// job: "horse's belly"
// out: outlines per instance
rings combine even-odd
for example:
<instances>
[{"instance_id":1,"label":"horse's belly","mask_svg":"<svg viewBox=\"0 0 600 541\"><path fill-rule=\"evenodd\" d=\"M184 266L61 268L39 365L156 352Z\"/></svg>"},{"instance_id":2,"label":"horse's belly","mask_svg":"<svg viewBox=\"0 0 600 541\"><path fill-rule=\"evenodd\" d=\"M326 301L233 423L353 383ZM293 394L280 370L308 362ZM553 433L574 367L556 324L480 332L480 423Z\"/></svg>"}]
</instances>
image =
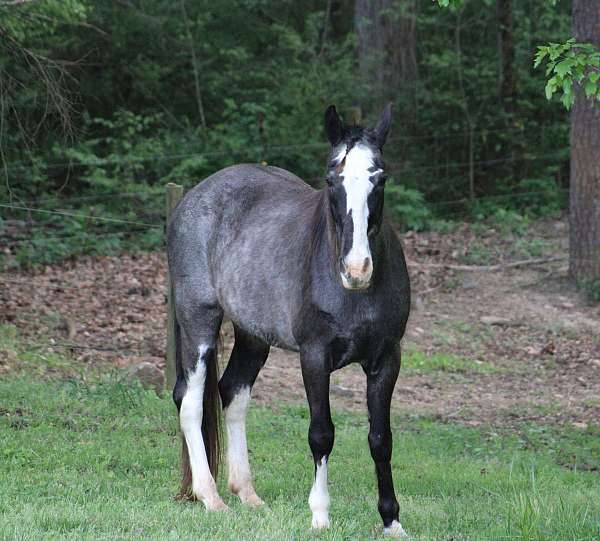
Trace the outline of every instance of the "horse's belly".
<instances>
[{"instance_id":1,"label":"horse's belly","mask_svg":"<svg viewBox=\"0 0 600 541\"><path fill-rule=\"evenodd\" d=\"M290 291L279 291L277 285L266 283L263 277L253 281L239 273L228 278L224 276L217 288L219 302L226 314L235 324L271 345L297 351L298 347L292 331L292 318L290 303Z\"/></svg>"}]
</instances>

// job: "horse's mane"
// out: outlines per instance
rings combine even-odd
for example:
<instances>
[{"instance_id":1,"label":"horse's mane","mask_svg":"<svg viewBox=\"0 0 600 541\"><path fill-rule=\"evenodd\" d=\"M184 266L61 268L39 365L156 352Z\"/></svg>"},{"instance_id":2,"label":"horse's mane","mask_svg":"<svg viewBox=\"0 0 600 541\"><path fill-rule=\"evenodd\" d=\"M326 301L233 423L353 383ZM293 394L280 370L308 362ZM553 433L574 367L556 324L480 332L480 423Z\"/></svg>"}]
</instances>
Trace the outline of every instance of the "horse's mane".
<instances>
[{"instance_id":1,"label":"horse's mane","mask_svg":"<svg viewBox=\"0 0 600 541\"><path fill-rule=\"evenodd\" d=\"M335 225L331 211L331 207L329 197L329 190L324 187L320 192L314 211L312 222L309 258L312 258L322 237L327 241L332 267L334 269L339 256L339 245Z\"/></svg>"}]
</instances>

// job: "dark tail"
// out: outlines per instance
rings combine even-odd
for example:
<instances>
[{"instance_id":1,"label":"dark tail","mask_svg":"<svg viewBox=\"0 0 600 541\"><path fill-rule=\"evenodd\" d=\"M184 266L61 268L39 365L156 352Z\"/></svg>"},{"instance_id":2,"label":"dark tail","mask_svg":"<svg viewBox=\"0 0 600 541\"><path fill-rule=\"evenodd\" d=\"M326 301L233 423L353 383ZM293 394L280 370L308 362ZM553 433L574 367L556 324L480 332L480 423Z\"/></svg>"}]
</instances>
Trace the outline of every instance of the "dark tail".
<instances>
[{"instance_id":1,"label":"dark tail","mask_svg":"<svg viewBox=\"0 0 600 541\"><path fill-rule=\"evenodd\" d=\"M221 422L221 410L218 386L218 352L216 346L214 355L206 360L207 368L203 399L202 432L209 468L216 482L220 460ZM186 389L186 385L182 367L181 328L179 324L175 319L176 365L177 381L174 391L175 401L179 408ZM178 495L178 499L192 499L192 474L188 449L185 439L182 433L181 464L182 479L180 491Z\"/></svg>"},{"instance_id":2,"label":"dark tail","mask_svg":"<svg viewBox=\"0 0 600 541\"><path fill-rule=\"evenodd\" d=\"M203 408L202 431L209 467L214 479L217 480L220 458L221 424L221 407L220 396L218 386L218 347L216 344L214 355L211 359L207 359L207 370L203 401Z\"/></svg>"}]
</instances>

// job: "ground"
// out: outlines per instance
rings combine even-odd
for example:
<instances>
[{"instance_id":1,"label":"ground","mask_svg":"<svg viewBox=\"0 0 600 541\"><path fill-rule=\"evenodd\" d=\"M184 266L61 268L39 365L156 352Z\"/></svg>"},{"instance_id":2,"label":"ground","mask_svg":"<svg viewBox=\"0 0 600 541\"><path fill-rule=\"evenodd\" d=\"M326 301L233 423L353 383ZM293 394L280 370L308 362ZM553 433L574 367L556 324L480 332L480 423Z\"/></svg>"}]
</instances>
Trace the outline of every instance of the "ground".
<instances>
[{"instance_id":1,"label":"ground","mask_svg":"<svg viewBox=\"0 0 600 541\"><path fill-rule=\"evenodd\" d=\"M567 277L567 227L563 220L543 220L529 226L500 224L494 228L462 224L449 233L410 233L403 236L413 288L412 312L403 345L403 367L394 398L394 410L472 425L488 424L510 426L523 420L557 424L570 424L582 428L600 420L600 306L589 305L571 286ZM32 272L13 272L0 275L0 302L5 307L0 318L18 327L22 336L44 349L65 350L84 363L108 362L122 366L147 361L164 368L166 267L163 253L138 253L116 257L84 258ZM304 403L304 397L297 355L274 348L252 394L259 404ZM365 380L360 368L351 366L333 375L332 400L335 408L363 409ZM497 270L459 270L461 266L504 264L524 260L530 264ZM225 360L232 340L231 327L224 325ZM9 364L0 360L0 371L9 369ZM540 258L546 262L531 265Z\"/></svg>"},{"instance_id":2,"label":"ground","mask_svg":"<svg viewBox=\"0 0 600 541\"><path fill-rule=\"evenodd\" d=\"M308 422L306 407L279 404L275 409L264 406L252 409L249 418L249 444L256 488L267 505L257 510L244 507L226 489L221 475L220 491L231 510L226 514L205 512L200 504L176 501L179 439L175 412L170 399L144 389L117 370L108 373L55 354L44 354L24 348L6 328L0 328L0 346L20 358L19 365L0 380L0 540L60 539L71 540L216 540L308 540L383 539L377 506L375 477L367 443L367 422L365 414L335 411L336 445L330 459L331 529L317 533L310 531L310 513L307 502L314 469L306 438ZM494 541L502 539L529 541L600 540L600 485L597 472L583 471L576 464L558 465L557 448L567 456L577 455L582 463L600 453L600 432L569 427L544 428L524 422L517 435L509 428L486 429L397 414L391 419L395 435L393 468L403 524L413 541Z\"/></svg>"},{"instance_id":3,"label":"ground","mask_svg":"<svg viewBox=\"0 0 600 541\"><path fill-rule=\"evenodd\" d=\"M252 394L259 406L250 410L249 443L257 490L268 506L255 512L242 507L226 491L223 477L219 488L232 510L229 516L205 513L200 505L176 503L178 438L174 408L168 394L143 390L125 368L145 361L164 369L165 262L162 253L137 253L117 257L84 258L28 272L16 271L0 275L0 508L0 540L44 538L75 539L363 539L381 536L374 476L366 440L367 423L364 405L364 375L354 366L334 374L332 389L336 442L330 463L332 529L317 535L311 532L307 499L313 471L306 436L308 421L297 356L274 348ZM562 221L544 221L523 230L461 226L448 233L405 234L403 238L413 285L413 308L403 346L403 367L393 400L394 476L401 508L401 521L415 541L511 540L548 541L600 539L600 306L588 305L569 284L566 273L566 227ZM231 346L231 327L225 324L223 360Z\"/></svg>"}]
</instances>

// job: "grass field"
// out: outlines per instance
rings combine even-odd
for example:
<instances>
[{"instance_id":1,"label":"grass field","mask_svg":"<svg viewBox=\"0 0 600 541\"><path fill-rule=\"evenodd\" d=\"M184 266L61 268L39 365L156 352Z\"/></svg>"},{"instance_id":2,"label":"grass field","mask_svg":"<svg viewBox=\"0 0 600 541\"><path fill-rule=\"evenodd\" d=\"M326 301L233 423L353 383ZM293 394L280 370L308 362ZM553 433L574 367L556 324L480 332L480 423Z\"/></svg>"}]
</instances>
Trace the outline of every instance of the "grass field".
<instances>
[{"instance_id":1,"label":"grass field","mask_svg":"<svg viewBox=\"0 0 600 541\"><path fill-rule=\"evenodd\" d=\"M200 504L174 502L178 481L178 450L177 424L172 402L123 379L119 372L95 374L69 369L69 361L55 356L49 359L37 352L17 352L22 361L20 368L2 376L0 383L0 539L141 539L172 540L364 539L381 538L381 524L376 508L376 482L366 440L367 416L335 411L336 443L330 462L331 529L317 533L311 531L307 499L313 471L306 435L308 420L305 407L254 408L249 417L249 444L257 491L268 505L258 510L243 508L219 483L230 513L207 514ZM414 540L600 540L600 473L596 470L600 455L600 429L558 428L523 425L517 430L473 429L422 418L394 417L394 473L404 527ZM49 378L48 362L55 374Z\"/></svg>"}]
</instances>

